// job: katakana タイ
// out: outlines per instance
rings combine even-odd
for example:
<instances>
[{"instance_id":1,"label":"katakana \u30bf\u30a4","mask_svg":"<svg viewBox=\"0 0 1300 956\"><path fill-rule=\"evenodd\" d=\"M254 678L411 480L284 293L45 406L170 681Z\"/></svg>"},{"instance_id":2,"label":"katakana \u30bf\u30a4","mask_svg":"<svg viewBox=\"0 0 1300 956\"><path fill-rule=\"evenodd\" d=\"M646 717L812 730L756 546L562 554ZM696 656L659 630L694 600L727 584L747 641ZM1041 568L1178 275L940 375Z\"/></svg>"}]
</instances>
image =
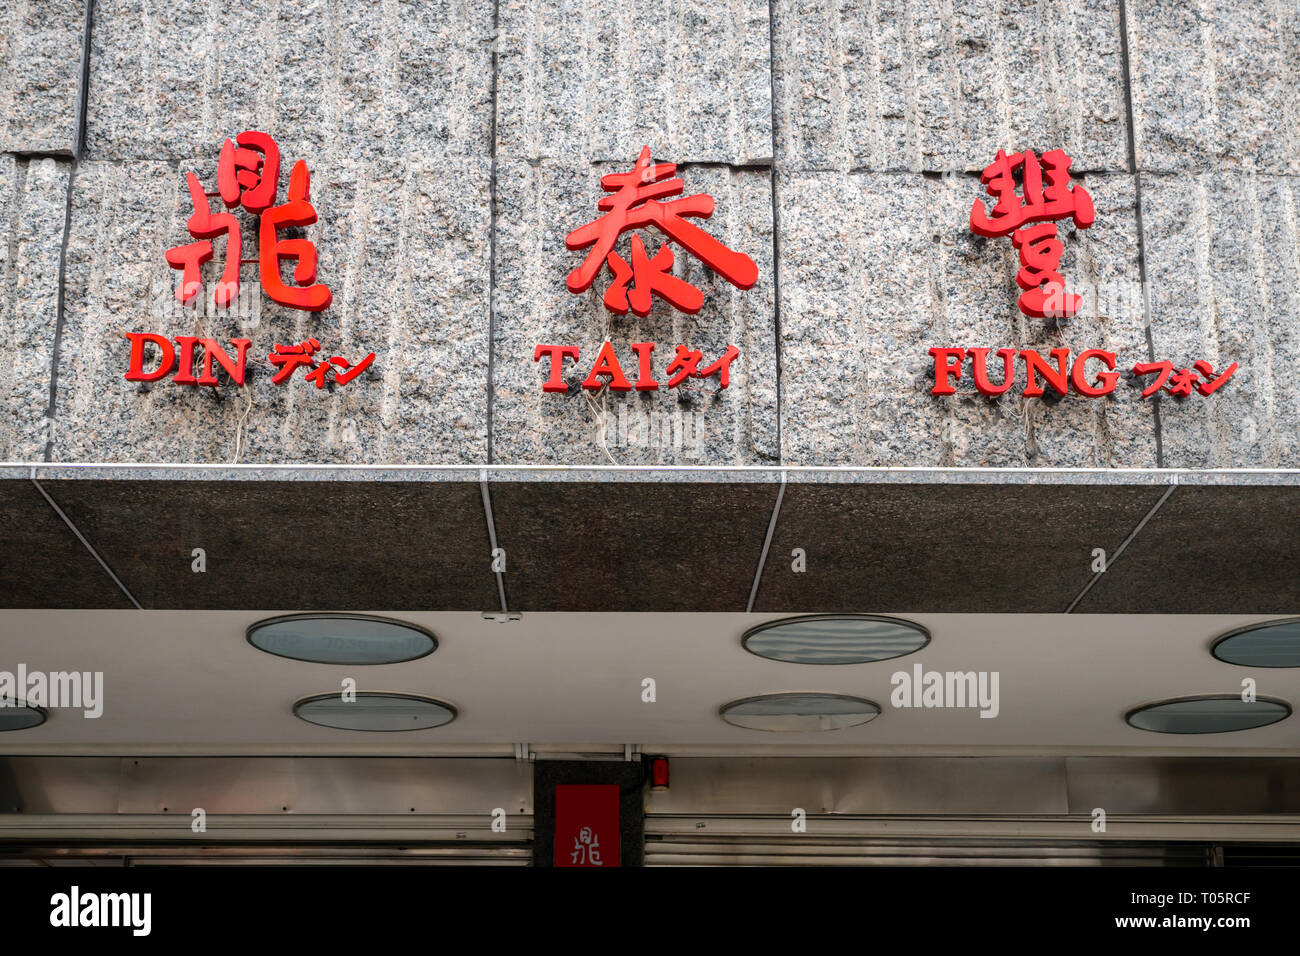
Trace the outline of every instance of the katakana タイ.
<instances>
[{"instance_id":1,"label":"katakana \u30bf\u30a4","mask_svg":"<svg viewBox=\"0 0 1300 956\"><path fill-rule=\"evenodd\" d=\"M703 357L702 352L688 348L684 345L677 345L674 357L667 367L667 373L670 377L666 384L666 388L675 388L688 377L705 378L715 374L719 374L719 388L729 387L729 365L739 354L739 349L733 345L729 345L724 354L717 360L702 370L697 367Z\"/></svg>"},{"instance_id":2,"label":"katakana \u30bf\u30a4","mask_svg":"<svg viewBox=\"0 0 1300 956\"><path fill-rule=\"evenodd\" d=\"M1040 160L1031 149L1009 155L1001 150L980 176L988 194L998 199L989 214L980 199L975 200L970 212L970 228L978 235L992 238L1011 235L1022 265L1015 278L1022 291L1018 305L1023 314L1038 318L1071 317L1078 312L1082 297L1064 293L1064 280L1058 270L1064 246L1057 236L1056 221L1071 217L1078 229L1087 229L1094 223L1095 213L1091 197L1082 186L1069 186L1071 159L1060 148L1043 153ZM1023 195L1016 193L1019 184Z\"/></svg>"},{"instance_id":3,"label":"katakana \u30bf\u30a4","mask_svg":"<svg viewBox=\"0 0 1300 956\"><path fill-rule=\"evenodd\" d=\"M612 195L602 197L596 205L605 215L567 234L566 245L571 251L591 247L583 262L568 275L566 285L573 294L587 291L606 263L616 277L604 300L607 308L624 315L629 307L640 316L648 313L653 292L684 312L697 312L702 304L702 293L692 285L667 273L673 261L671 251L665 256L666 245L650 258L638 238L633 243L631 267L613 250L621 233L652 225L739 289L749 289L758 280L757 266L748 255L733 251L684 217L710 218L715 208L714 198L702 193L670 200L664 199L684 192L684 181L675 176L677 165L672 163L652 164L649 146L643 148L631 172L603 175L601 187Z\"/></svg>"}]
</instances>

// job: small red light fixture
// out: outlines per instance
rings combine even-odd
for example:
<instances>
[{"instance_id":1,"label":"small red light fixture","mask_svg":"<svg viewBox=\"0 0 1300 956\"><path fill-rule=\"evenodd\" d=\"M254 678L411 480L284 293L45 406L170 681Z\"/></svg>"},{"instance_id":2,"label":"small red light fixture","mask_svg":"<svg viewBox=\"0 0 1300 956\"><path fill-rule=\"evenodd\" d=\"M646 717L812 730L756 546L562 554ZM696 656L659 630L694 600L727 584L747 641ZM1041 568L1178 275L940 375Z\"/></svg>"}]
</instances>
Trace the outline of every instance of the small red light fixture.
<instances>
[{"instance_id":1,"label":"small red light fixture","mask_svg":"<svg viewBox=\"0 0 1300 956\"><path fill-rule=\"evenodd\" d=\"M669 790L669 763L667 757L653 757L650 762L650 778L652 791Z\"/></svg>"}]
</instances>

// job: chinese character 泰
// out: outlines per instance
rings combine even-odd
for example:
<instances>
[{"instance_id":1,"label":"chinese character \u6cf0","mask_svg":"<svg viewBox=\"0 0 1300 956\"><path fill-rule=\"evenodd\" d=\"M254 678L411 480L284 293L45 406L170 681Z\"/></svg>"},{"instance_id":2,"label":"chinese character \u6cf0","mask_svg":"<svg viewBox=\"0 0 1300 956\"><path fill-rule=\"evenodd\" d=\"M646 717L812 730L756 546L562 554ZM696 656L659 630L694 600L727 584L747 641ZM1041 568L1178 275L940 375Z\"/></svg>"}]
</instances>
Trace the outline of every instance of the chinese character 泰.
<instances>
[{"instance_id":1,"label":"chinese character \u6cf0","mask_svg":"<svg viewBox=\"0 0 1300 956\"><path fill-rule=\"evenodd\" d=\"M605 215L567 234L566 245L571 251L592 247L581 264L569 273L565 284L572 293L584 293L593 283L606 263L615 277L603 300L607 308L621 315L630 310L643 316L649 313L653 292L681 311L693 314L701 308L703 297L699 289L670 274L674 256L666 244L650 257L639 237L634 237L630 265L613 249L621 233L652 225L735 286L747 290L758 280L757 266L749 256L732 250L684 217L709 218L716 207L712 197L703 193L669 200L664 197L677 196L684 191L684 181L676 176L676 163L652 164L649 146L644 146L631 172L603 175L601 188L612 194L599 199L597 206Z\"/></svg>"}]
</instances>

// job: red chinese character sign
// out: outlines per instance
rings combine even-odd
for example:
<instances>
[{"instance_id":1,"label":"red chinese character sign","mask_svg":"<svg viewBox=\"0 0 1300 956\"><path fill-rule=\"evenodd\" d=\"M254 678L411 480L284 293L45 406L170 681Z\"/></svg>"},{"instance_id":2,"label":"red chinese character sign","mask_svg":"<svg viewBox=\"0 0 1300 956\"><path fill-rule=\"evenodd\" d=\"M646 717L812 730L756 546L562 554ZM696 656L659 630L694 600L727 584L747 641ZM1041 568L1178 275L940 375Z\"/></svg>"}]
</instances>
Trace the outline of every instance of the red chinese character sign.
<instances>
[{"instance_id":1,"label":"red chinese character sign","mask_svg":"<svg viewBox=\"0 0 1300 956\"><path fill-rule=\"evenodd\" d=\"M246 131L224 142L217 162L216 192L207 193L196 174L188 172L185 178L192 212L186 226L195 241L165 251L166 263L182 274L174 296L185 306L194 303L202 289L202 266L215 257L214 238L225 238L225 260L212 299L218 307L227 308L238 296L241 264L257 262L262 289L271 300L289 308L312 312L327 310L333 297L327 285L317 282L318 253L312 240L300 236L284 237L283 230L305 228L317 222L317 212L310 200L310 171L302 159L292 166L285 202L279 203L280 151L272 136L256 131ZM148 382L164 378L176 366L175 383L187 385L218 385L213 361L221 365L235 385L243 386L248 339L230 339L237 355L229 356L214 338L183 336L175 339L178 350L167 337L150 333L125 333L132 346L126 380ZM318 362L314 356L322 348L319 340L311 338L296 345L275 344L266 359L276 370L270 381L274 386L286 383L300 367L306 380L320 388L346 385L373 364L374 352L354 364L338 354ZM210 201L218 196L228 211L241 208L258 218L258 258L249 261L242 258L243 245L240 222L231 211L213 212ZM153 349L158 365L146 370L146 345ZM281 268L292 263L292 283L285 281ZM201 357L203 374L193 375L194 363Z\"/></svg>"},{"instance_id":2,"label":"red chinese character sign","mask_svg":"<svg viewBox=\"0 0 1300 956\"><path fill-rule=\"evenodd\" d=\"M715 208L714 198L702 193L681 197L686 186L674 163L653 163L647 145L630 171L602 176L601 186L608 194L596 202L602 215L566 235L566 246L572 250L588 250L582 262L567 275L566 286L574 295L588 291L606 266L612 278L603 295L603 305L614 314L648 316L656 296L683 314L698 314L704 303L703 291L672 272L676 259L674 243L742 291L757 283L758 269L751 256L733 250L689 220L711 218ZM610 341L605 341L589 374L580 386L595 392L605 387L617 392L657 390L662 387L651 371L652 342L633 343L639 373L635 386L627 380ZM716 360L707 361L703 353L680 343L666 369L665 389L677 388L690 379L706 379L716 374L721 390L730 386L730 365L741 353L730 344ZM579 359L579 346L538 344L534 352L534 362L548 356L550 363L543 391L565 393L571 391L561 374L565 358ZM631 236L629 262L615 248L621 235L652 226L667 239L652 253L641 234Z\"/></svg>"},{"instance_id":3,"label":"red chinese character sign","mask_svg":"<svg viewBox=\"0 0 1300 956\"><path fill-rule=\"evenodd\" d=\"M1078 229L1089 229L1096 221L1092 198L1083 187L1070 185L1071 158L1062 150L1056 149L1037 155L1031 150L1010 154L1002 150L980 176L987 193L997 201L989 208L977 198L968 213L971 231L988 238L1010 236L1022 263L1015 279L1022 291L1017 304L1023 314L1036 318L1068 318L1077 315L1082 301L1078 294L1067 294L1059 268L1064 246L1057 233L1057 223L1070 218ZM1073 392L1091 399L1112 395L1124 374L1117 370L1117 354L1100 348L1085 349L1072 360L1070 348L1051 349L1049 360L1033 349L1000 348L995 351L1002 367L1000 381L989 374L991 348L934 347L928 350L934 361L932 395L956 395L968 360L975 392L996 399L1016 386L1016 358L1022 361L1026 380L1020 395L1042 398L1045 385L1061 397ZM1126 377L1135 382L1143 376L1157 376L1141 391L1141 398L1150 398L1162 391L1181 400L1195 393L1208 397L1225 384L1238 368L1235 362L1218 372L1208 360L1197 359L1190 368L1177 369L1171 360L1135 363Z\"/></svg>"},{"instance_id":4,"label":"red chinese character sign","mask_svg":"<svg viewBox=\"0 0 1300 956\"><path fill-rule=\"evenodd\" d=\"M1081 305L1080 296L1064 293L1064 279L1058 270L1064 246L1057 234L1056 222L1071 217L1079 230L1093 226L1095 214L1091 197L1082 186L1070 186L1069 170L1072 160L1060 149L1043 152L1041 160L1030 150L1009 155L1002 150L980 176L988 194L998 199L990 214L978 198L970 210L970 228L978 235L993 238L1010 235L1022 263L1015 280L1022 290L1018 306L1025 315L1038 318L1073 317ZM1018 184L1023 193L1016 194Z\"/></svg>"},{"instance_id":5,"label":"red chinese character sign","mask_svg":"<svg viewBox=\"0 0 1300 956\"><path fill-rule=\"evenodd\" d=\"M649 146L645 146L630 172L605 175L601 180L602 189L612 194L601 198L596 207L605 214L568 234L565 245L572 250L590 249L583 262L568 275L566 284L571 293L580 294L590 288L606 263L615 278L603 297L607 309L625 315L629 309L641 317L649 314L652 295L658 295L679 311L695 315L703 305L702 291L671 274L674 255L667 242L651 257L638 235L632 240L632 264L627 263L614 249L617 240L624 232L653 226L739 289L750 289L758 279L757 266L748 255L732 250L687 219L711 217L716 206L713 197L703 193L672 199L684 192L684 181L675 175L677 167L674 163L652 164Z\"/></svg>"},{"instance_id":6,"label":"red chinese character sign","mask_svg":"<svg viewBox=\"0 0 1300 956\"><path fill-rule=\"evenodd\" d=\"M323 311L333 299L329 287L316 283L317 252L313 243L305 238L280 239L280 229L313 225L318 217L309 199L310 173L302 159L293 165L286 203L277 205L280 164L280 150L268 134L246 130L233 141L225 140L218 159L217 194L228 209L242 208L260 217L258 262L263 290L271 300L288 307L308 311ZM198 241L166 251L166 262L183 274L175 295L182 304L189 304L200 292L200 267L214 257L213 238L226 236L226 256L222 276L214 293L214 302L224 308L238 295L242 240L239 223L231 213L212 213L208 195L193 172L185 175L193 211L187 223L188 232ZM295 260L294 286L286 285L281 276L281 260Z\"/></svg>"}]
</instances>

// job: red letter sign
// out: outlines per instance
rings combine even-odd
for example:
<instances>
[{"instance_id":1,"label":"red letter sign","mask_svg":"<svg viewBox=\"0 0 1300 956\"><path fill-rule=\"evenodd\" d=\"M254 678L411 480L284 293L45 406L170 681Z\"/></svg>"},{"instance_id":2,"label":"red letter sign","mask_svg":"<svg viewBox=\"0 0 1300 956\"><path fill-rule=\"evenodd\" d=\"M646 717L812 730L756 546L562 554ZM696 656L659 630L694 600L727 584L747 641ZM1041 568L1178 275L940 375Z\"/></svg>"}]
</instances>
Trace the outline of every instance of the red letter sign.
<instances>
[{"instance_id":1,"label":"red letter sign","mask_svg":"<svg viewBox=\"0 0 1300 956\"><path fill-rule=\"evenodd\" d=\"M133 381L155 381L164 377L169 373L174 362L175 354L171 341L163 336L151 333L125 333L125 337L131 342L131 351L129 367L125 379ZM145 341L153 342L159 349L161 354L160 366L150 373L143 370L144 346Z\"/></svg>"}]
</instances>

